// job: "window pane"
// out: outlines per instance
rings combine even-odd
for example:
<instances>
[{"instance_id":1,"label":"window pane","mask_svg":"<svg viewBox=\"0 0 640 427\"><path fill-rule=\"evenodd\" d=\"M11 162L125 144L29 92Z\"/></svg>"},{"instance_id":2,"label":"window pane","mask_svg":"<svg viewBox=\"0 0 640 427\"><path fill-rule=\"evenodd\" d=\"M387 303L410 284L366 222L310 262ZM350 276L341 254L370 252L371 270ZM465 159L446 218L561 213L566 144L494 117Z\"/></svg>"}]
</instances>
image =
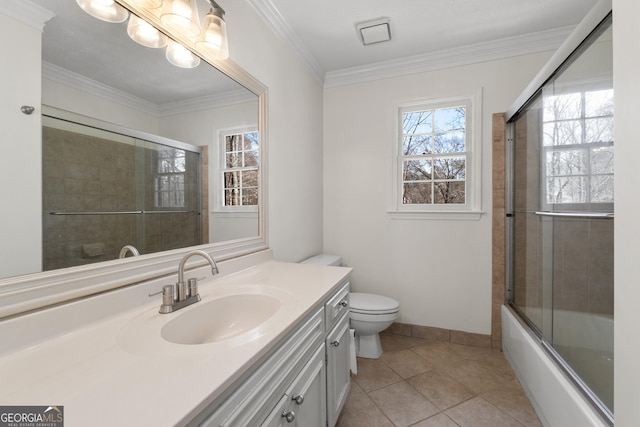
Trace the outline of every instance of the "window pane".
<instances>
[{"instance_id":1,"label":"window pane","mask_svg":"<svg viewBox=\"0 0 640 427\"><path fill-rule=\"evenodd\" d=\"M229 168L236 168L241 166L241 157L240 153L232 153L226 155L226 167Z\"/></svg>"},{"instance_id":2,"label":"window pane","mask_svg":"<svg viewBox=\"0 0 640 427\"><path fill-rule=\"evenodd\" d=\"M247 167L258 166L259 156L259 155L258 151L248 151L244 153L244 166Z\"/></svg>"},{"instance_id":3,"label":"window pane","mask_svg":"<svg viewBox=\"0 0 640 427\"><path fill-rule=\"evenodd\" d=\"M235 171L233 172L225 172L224 174L225 188L239 188L240 186L240 172Z\"/></svg>"},{"instance_id":4,"label":"window pane","mask_svg":"<svg viewBox=\"0 0 640 427\"><path fill-rule=\"evenodd\" d=\"M547 203L585 203L587 198L587 177L553 177L551 178L547 178Z\"/></svg>"},{"instance_id":5,"label":"window pane","mask_svg":"<svg viewBox=\"0 0 640 427\"><path fill-rule=\"evenodd\" d=\"M230 135L226 136L225 141L225 148L226 152L239 151L241 150L242 145L242 135L236 135L238 134L234 135Z\"/></svg>"},{"instance_id":6,"label":"window pane","mask_svg":"<svg viewBox=\"0 0 640 427\"><path fill-rule=\"evenodd\" d=\"M613 161L614 151L613 147L599 147L591 150L591 173L596 174L613 174L614 170L614 165Z\"/></svg>"},{"instance_id":7,"label":"window pane","mask_svg":"<svg viewBox=\"0 0 640 427\"><path fill-rule=\"evenodd\" d=\"M424 183L414 182L412 183L405 183L403 186L403 204L432 204L432 183Z\"/></svg>"},{"instance_id":8,"label":"window pane","mask_svg":"<svg viewBox=\"0 0 640 427\"><path fill-rule=\"evenodd\" d=\"M613 141L613 117L603 117L605 118L585 119L585 142L589 143L598 142L609 142Z\"/></svg>"},{"instance_id":9,"label":"window pane","mask_svg":"<svg viewBox=\"0 0 640 427\"><path fill-rule=\"evenodd\" d=\"M257 187L258 183L258 175L257 170L249 170L247 171L243 171L242 174L242 186L245 187Z\"/></svg>"},{"instance_id":10,"label":"window pane","mask_svg":"<svg viewBox=\"0 0 640 427\"><path fill-rule=\"evenodd\" d=\"M580 144L582 141L582 127L579 120L568 121L545 123L543 126L544 135L543 142L545 146L561 145Z\"/></svg>"},{"instance_id":11,"label":"window pane","mask_svg":"<svg viewBox=\"0 0 640 427\"><path fill-rule=\"evenodd\" d=\"M434 188L435 204L465 204L465 183L458 181L448 181L446 182L439 182L435 183Z\"/></svg>"},{"instance_id":12,"label":"window pane","mask_svg":"<svg viewBox=\"0 0 640 427\"><path fill-rule=\"evenodd\" d=\"M465 127L465 107L454 107L450 108L437 109L434 113L434 123L435 131L439 132L455 130L463 130Z\"/></svg>"},{"instance_id":13,"label":"window pane","mask_svg":"<svg viewBox=\"0 0 640 427\"><path fill-rule=\"evenodd\" d=\"M226 189L225 192L225 206L239 206L240 204L240 190L238 189Z\"/></svg>"},{"instance_id":14,"label":"window pane","mask_svg":"<svg viewBox=\"0 0 640 427\"><path fill-rule=\"evenodd\" d=\"M256 132L251 132L243 134L245 138L244 141L244 149L247 150L258 150L259 147L258 142L258 133Z\"/></svg>"},{"instance_id":15,"label":"window pane","mask_svg":"<svg viewBox=\"0 0 640 427\"><path fill-rule=\"evenodd\" d=\"M594 91L585 93L585 116L587 117L608 116L612 116L614 113L613 98L613 89L608 89L606 90Z\"/></svg>"},{"instance_id":16,"label":"window pane","mask_svg":"<svg viewBox=\"0 0 640 427\"><path fill-rule=\"evenodd\" d=\"M434 160L434 179L456 179L465 180L465 159L460 157L458 158L442 158Z\"/></svg>"},{"instance_id":17,"label":"window pane","mask_svg":"<svg viewBox=\"0 0 640 427\"><path fill-rule=\"evenodd\" d=\"M556 150L547 152L547 159L546 164L548 176L568 175L587 175L588 173L587 150L579 149L573 150Z\"/></svg>"},{"instance_id":18,"label":"window pane","mask_svg":"<svg viewBox=\"0 0 640 427\"><path fill-rule=\"evenodd\" d=\"M258 203L258 193L257 188L245 188L243 191L242 200L242 204L248 206L253 205L257 205Z\"/></svg>"},{"instance_id":19,"label":"window pane","mask_svg":"<svg viewBox=\"0 0 640 427\"><path fill-rule=\"evenodd\" d=\"M417 112L411 112L403 114L403 134L427 133L431 133L433 131L432 122L432 111L419 111Z\"/></svg>"},{"instance_id":20,"label":"window pane","mask_svg":"<svg viewBox=\"0 0 640 427\"><path fill-rule=\"evenodd\" d=\"M432 153L432 140L431 136L427 135L411 135L403 137L403 155L417 155L428 154Z\"/></svg>"},{"instance_id":21,"label":"window pane","mask_svg":"<svg viewBox=\"0 0 640 427\"><path fill-rule=\"evenodd\" d=\"M545 122L550 121L573 119L577 119L581 117L582 102L581 101L581 93L572 93L568 94L545 96L544 101L543 119Z\"/></svg>"},{"instance_id":22,"label":"window pane","mask_svg":"<svg viewBox=\"0 0 640 427\"><path fill-rule=\"evenodd\" d=\"M405 161L403 169L403 181L411 181L432 180L432 165L431 160L413 160L411 161Z\"/></svg>"},{"instance_id":23,"label":"window pane","mask_svg":"<svg viewBox=\"0 0 640 427\"><path fill-rule=\"evenodd\" d=\"M465 132L448 132L450 133L440 134L436 135L434 139L434 153L446 153L465 152Z\"/></svg>"},{"instance_id":24,"label":"window pane","mask_svg":"<svg viewBox=\"0 0 640 427\"><path fill-rule=\"evenodd\" d=\"M613 203L614 197L614 191L613 187L614 183L614 179L613 175L604 175L600 176L593 176L591 179L591 187L590 192L591 202L602 203Z\"/></svg>"}]
</instances>

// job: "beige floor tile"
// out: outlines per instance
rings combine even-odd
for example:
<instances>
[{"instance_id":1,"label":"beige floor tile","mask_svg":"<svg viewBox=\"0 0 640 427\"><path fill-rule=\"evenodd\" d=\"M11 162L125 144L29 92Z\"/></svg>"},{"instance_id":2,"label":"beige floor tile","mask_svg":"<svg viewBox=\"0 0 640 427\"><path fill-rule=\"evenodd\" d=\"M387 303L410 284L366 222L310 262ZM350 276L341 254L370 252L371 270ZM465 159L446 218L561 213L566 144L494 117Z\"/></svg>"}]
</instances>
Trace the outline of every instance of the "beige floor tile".
<instances>
[{"instance_id":1,"label":"beige floor tile","mask_svg":"<svg viewBox=\"0 0 640 427\"><path fill-rule=\"evenodd\" d=\"M413 425L412 427L459 427L457 424L444 414L441 413L439 414Z\"/></svg>"},{"instance_id":2,"label":"beige floor tile","mask_svg":"<svg viewBox=\"0 0 640 427\"><path fill-rule=\"evenodd\" d=\"M483 357L491 354L494 350L487 348L475 347L466 345L450 343L445 343L448 347L457 353L462 357L468 359L475 359Z\"/></svg>"},{"instance_id":3,"label":"beige floor tile","mask_svg":"<svg viewBox=\"0 0 640 427\"><path fill-rule=\"evenodd\" d=\"M371 398L382 411L392 422L397 427L405 427L432 416L440 412L436 406L410 386L407 382L403 381L375 391L369 394Z\"/></svg>"},{"instance_id":4,"label":"beige floor tile","mask_svg":"<svg viewBox=\"0 0 640 427\"><path fill-rule=\"evenodd\" d=\"M335 427L394 427L390 421L365 393L361 393L349 397L345 404Z\"/></svg>"},{"instance_id":5,"label":"beige floor tile","mask_svg":"<svg viewBox=\"0 0 640 427\"><path fill-rule=\"evenodd\" d=\"M489 402L502 411L518 420L525 425L530 422L537 421L538 419L536 414L530 403L524 394L515 393L510 389L506 389L496 390L482 394L481 397Z\"/></svg>"},{"instance_id":6,"label":"beige floor tile","mask_svg":"<svg viewBox=\"0 0 640 427\"><path fill-rule=\"evenodd\" d=\"M384 362L379 359L367 359L357 358L358 374L353 376L352 379L361 387L363 391L368 392L393 384L402 380L402 378L398 375L388 366Z\"/></svg>"},{"instance_id":7,"label":"beige floor tile","mask_svg":"<svg viewBox=\"0 0 640 427\"><path fill-rule=\"evenodd\" d=\"M446 411L445 414L462 427L522 427L523 425L512 417L506 414L479 396L465 402Z\"/></svg>"},{"instance_id":8,"label":"beige floor tile","mask_svg":"<svg viewBox=\"0 0 640 427\"><path fill-rule=\"evenodd\" d=\"M464 358L459 353L450 348L447 343L432 341L411 348L411 351L418 355L427 362L430 368L439 369L449 365L454 362L462 360Z\"/></svg>"},{"instance_id":9,"label":"beige floor tile","mask_svg":"<svg viewBox=\"0 0 640 427\"><path fill-rule=\"evenodd\" d=\"M403 378L409 378L428 371L430 368L429 364L423 359L409 349L400 350L383 353L380 360L387 364L391 369Z\"/></svg>"},{"instance_id":10,"label":"beige floor tile","mask_svg":"<svg viewBox=\"0 0 640 427\"><path fill-rule=\"evenodd\" d=\"M399 335L395 335L387 333L381 333L380 336L382 347L384 352L410 348L423 343L427 341L427 340L419 338L403 336Z\"/></svg>"},{"instance_id":11,"label":"beige floor tile","mask_svg":"<svg viewBox=\"0 0 640 427\"><path fill-rule=\"evenodd\" d=\"M506 383L511 381L512 377L502 375L490 370L473 360L467 360L465 359L443 369L442 370L466 386L472 391L477 394L502 388Z\"/></svg>"},{"instance_id":12,"label":"beige floor tile","mask_svg":"<svg viewBox=\"0 0 640 427\"><path fill-rule=\"evenodd\" d=\"M441 411L477 396L470 389L452 377L444 373L433 370L408 379L407 382L419 392L436 405Z\"/></svg>"}]
</instances>

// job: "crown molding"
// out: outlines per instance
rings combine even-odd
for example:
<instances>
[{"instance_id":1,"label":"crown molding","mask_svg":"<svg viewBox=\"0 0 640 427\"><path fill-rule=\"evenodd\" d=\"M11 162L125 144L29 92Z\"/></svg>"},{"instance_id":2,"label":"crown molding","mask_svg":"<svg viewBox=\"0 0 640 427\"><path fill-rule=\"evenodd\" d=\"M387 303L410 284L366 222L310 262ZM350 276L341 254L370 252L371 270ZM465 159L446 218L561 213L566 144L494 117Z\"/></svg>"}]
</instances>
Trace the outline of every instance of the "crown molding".
<instances>
[{"instance_id":1,"label":"crown molding","mask_svg":"<svg viewBox=\"0 0 640 427\"><path fill-rule=\"evenodd\" d=\"M294 53L298 56L311 73L312 76L320 83L324 83L325 74L325 70L309 50L305 44L300 41L295 32L278 10L270 0L248 0L248 2L254 9L265 23L269 26L279 39L292 48Z\"/></svg>"},{"instance_id":2,"label":"crown molding","mask_svg":"<svg viewBox=\"0 0 640 427\"><path fill-rule=\"evenodd\" d=\"M564 27L558 29L528 34L439 51L361 66L327 72L325 76L324 87L329 88L369 81L443 69L535 53L557 49L567 38L575 27Z\"/></svg>"},{"instance_id":3,"label":"crown molding","mask_svg":"<svg viewBox=\"0 0 640 427\"><path fill-rule=\"evenodd\" d=\"M157 117L160 115L160 107L153 103L131 95L125 92L91 79L50 63L42 61L42 77L46 79L113 102L120 104Z\"/></svg>"},{"instance_id":4,"label":"crown molding","mask_svg":"<svg viewBox=\"0 0 640 427\"><path fill-rule=\"evenodd\" d=\"M188 113L196 111L219 107L223 107L238 104L252 102L257 102L257 96L244 88L242 89L236 89L216 94L170 103L160 105L160 115L161 117L184 113Z\"/></svg>"},{"instance_id":5,"label":"crown molding","mask_svg":"<svg viewBox=\"0 0 640 427\"><path fill-rule=\"evenodd\" d=\"M42 33L45 23L55 16L54 13L46 9L27 0L2 0L0 3L0 13L10 17L39 31Z\"/></svg>"}]
</instances>

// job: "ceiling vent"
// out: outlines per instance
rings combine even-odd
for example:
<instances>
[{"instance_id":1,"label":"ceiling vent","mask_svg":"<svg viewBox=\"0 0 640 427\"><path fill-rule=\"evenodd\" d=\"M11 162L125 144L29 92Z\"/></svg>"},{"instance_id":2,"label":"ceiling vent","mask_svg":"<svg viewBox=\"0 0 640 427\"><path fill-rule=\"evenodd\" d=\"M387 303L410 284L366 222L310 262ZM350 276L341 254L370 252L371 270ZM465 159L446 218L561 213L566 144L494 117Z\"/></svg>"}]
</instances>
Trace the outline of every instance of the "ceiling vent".
<instances>
[{"instance_id":1,"label":"ceiling vent","mask_svg":"<svg viewBox=\"0 0 640 427\"><path fill-rule=\"evenodd\" d=\"M360 23L356 25L360 39L365 46L367 45L384 42L391 40L390 21L387 17Z\"/></svg>"}]
</instances>

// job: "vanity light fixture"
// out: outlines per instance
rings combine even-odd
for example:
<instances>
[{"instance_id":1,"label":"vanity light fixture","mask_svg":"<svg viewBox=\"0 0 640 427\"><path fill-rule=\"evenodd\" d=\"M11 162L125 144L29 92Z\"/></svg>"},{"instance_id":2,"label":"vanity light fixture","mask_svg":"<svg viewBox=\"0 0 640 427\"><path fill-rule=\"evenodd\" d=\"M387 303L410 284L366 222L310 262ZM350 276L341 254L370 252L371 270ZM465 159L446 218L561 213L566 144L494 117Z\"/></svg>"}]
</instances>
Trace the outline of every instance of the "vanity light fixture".
<instances>
[{"instance_id":1,"label":"vanity light fixture","mask_svg":"<svg viewBox=\"0 0 640 427\"><path fill-rule=\"evenodd\" d=\"M201 61L199 57L195 55L188 49L181 44L176 42L172 40L169 40L166 50L166 57L169 62L176 66L183 68L194 68L199 65Z\"/></svg>"},{"instance_id":2,"label":"vanity light fixture","mask_svg":"<svg viewBox=\"0 0 640 427\"><path fill-rule=\"evenodd\" d=\"M187 37L197 37L201 31L199 23L198 10L196 0L165 0L160 15L160 21L165 25L181 33Z\"/></svg>"},{"instance_id":3,"label":"vanity light fixture","mask_svg":"<svg viewBox=\"0 0 640 427\"><path fill-rule=\"evenodd\" d=\"M76 0L76 3L87 13L96 18L107 22L116 23L124 22L129 17L129 12L123 7L118 4L113 0Z\"/></svg>"},{"instance_id":4,"label":"vanity light fixture","mask_svg":"<svg viewBox=\"0 0 640 427\"><path fill-rule=\"evenodd\" d=\"M155 48L161 48L167 46L168 42L168 37L162 33L153 26L143 19L131 13L127 27L127 33L131 39L146 47Z\"/></svg>"},{"instance_id":5,"label":"vanity light fixture","mask_svg":"<svg viewBox=\"0 0 640 427\"><path fill-rule=\"evenodd\" d=\"M381 18L374 20L360 23L356 25L358 33L363 45L367 45L384 42L391 40L390 19L388 18Z\"/></svg>"},{"instance_id":6,"label":"vanity light fixture","mask_svg":"<svg viewBox=\"0 0 640 427\"><path fill-rule=\"evenodd\" d=\"M213 0L209 0L211 6L210 10L203 20L202 31L198 41L196 41L196 46L208 52L216 59L222 60L227 59L229 55L227 34L226 29L226 24L224 20L224 10Z\"/></svg>"},{"instance_id":7,"label":"vanity light fixture","mask_svg":"<svg viewBox=\"0 0 640 427\"><path fill-rule=\"evenodd\" d=\"M130 0L132 3L145 8L150 9L156 9L162 6L163 4L163 0Z\"/></svg>"}]
</instances>

